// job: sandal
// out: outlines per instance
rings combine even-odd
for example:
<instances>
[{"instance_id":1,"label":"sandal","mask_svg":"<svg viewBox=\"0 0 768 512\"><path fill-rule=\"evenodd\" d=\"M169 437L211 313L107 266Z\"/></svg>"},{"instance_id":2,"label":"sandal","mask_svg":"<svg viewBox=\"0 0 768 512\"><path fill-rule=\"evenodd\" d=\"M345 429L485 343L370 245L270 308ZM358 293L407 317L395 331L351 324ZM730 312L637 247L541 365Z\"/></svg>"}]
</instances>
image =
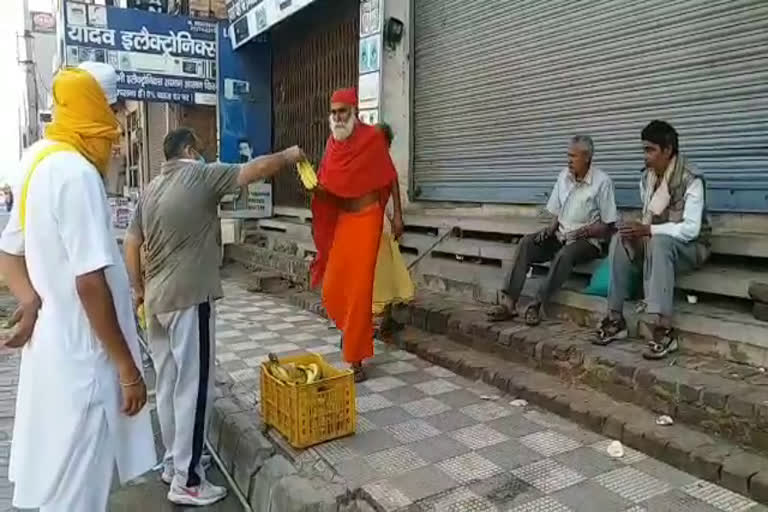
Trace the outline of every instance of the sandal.
<instances>
[{"instance_id":1,"label":"sandal","mask_svg":"<svg viewBox=\"0 0 768 512\"><path fill-rule=\"evenodd\" d=\"M518 316L516 309L510 308L504 305L499 305L494 307L487 312L487 317L490 322L502 322L511 320Z\"/></svg>"},{"instance_id":2,"label":"sandal","mask_svg":"<svg viewBox=\"0 0 768 512\"><path fill-rule=\"evenodd\" d=\"M606 346L614 341L628 338L628 331L626 321L622 318L616 320L606 317L601 322L596 333L596 339L594 339L592 343L599 346Z\"/></svg>"},{"instance_id":3,"label":"sandal","mask_svg":"<svg viewBox=\"0 0 768 512\"><path fill-rule=\"evenodd\" d=\"M648 347L642 354L645 359L652 360L657 360L664 359L666 356L679 350L679 337L676 331L671 328L655 327L652 340L648 342Z\"/></svg>"},{"instance_id":4,"label":"sandal","mask_svg":"<svg viewBox=\"0 0 768 512\"><path fill-rule=\"evenodd\" d=\"M524 317L526 325L531 327L538 326L541 322L541 304L535 303L528 306L525 311Z\"/></svg>"},{"instance_id":5,"label":"sandal","mask_svg":"<svg viewBox=\"0 0 768 512\"><path fill-rule=\"evenodd\" d=\"M351 365L354 373L354 379L355 383L360 383L366 381L367 377L361 363Z\"/></svg>"}]
</instances>

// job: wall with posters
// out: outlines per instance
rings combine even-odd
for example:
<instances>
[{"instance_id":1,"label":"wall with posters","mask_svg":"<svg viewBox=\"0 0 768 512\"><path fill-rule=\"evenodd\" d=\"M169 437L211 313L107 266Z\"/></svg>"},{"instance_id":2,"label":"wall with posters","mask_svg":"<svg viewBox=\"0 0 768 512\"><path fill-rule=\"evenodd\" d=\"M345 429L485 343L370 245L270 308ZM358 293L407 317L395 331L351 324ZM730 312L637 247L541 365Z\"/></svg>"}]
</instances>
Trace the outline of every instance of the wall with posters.
<instances>
[{"instance_id":1,"label":"wall with posters","mask_svg":"<svg viewBox=\"0 0 768 512\"><path fill-rule=\"evenodd\" d=\"M190 104L215 105L217 89L216 78L217 35L218 23L181 16L173 16L138 10L87 4L69 0L64 1L64 62L69 66L75 66L83 61L107 62L117 68L119 77L118 94L128 100L167 102Z\"/></svg>"},{"instance_id":2,"label":"wall with posters","mask_svg":"<svg viewBox=\"0 0 768 512\"><path fill-rule=\"evenodd\" d=\"M410 195L409 178L409 154L411 142L410 112L411 106L410 73L410 60L411 52L410 39L409 4L411 0L381 0L383 4L381 24L389 17L397 18L405 24L405 32L401 42L394 49L382 48L381 58L379 115L382 121L387 122L392 128L395 136L390 152L398 173L403 205L407 203Z\"/></svg>"},{"instance_id":3,"label":"wall with posters","mask_svg":"<svg viewBox=\"0 0 768 512\"><path fill-rule=\"evenodd\" d=\"M360 30L359 53L359 81L358 85L359 107L359 119L368 124L376 124L379 120L380 95L381 91L382 34L383 18L383 0L361 0L360 5Z\"/></svg>"},{"instance_id":4,"label":"wall with posters","mask_svg":"<svg viewBox=\"0 0 768 512\"><path fill-rule=\"evenodd\" d=\"M222 26L220 35L221 47L219 62L219 159L224 162L239 162L244 158L262 155L271 151L272 129L271 62L271 45L267 36L262 36L239 50L233 52L226 28Z\"/></svg>"}]
</instances>

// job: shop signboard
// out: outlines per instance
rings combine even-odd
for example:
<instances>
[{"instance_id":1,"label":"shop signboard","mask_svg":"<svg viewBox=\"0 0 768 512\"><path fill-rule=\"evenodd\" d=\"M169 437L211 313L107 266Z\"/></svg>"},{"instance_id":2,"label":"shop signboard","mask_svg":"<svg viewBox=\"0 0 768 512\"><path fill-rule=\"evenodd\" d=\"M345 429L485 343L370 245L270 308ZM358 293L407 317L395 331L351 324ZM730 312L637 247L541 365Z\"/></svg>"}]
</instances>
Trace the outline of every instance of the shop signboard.
<instances>
[{"instance_id":1,"label":"shop signboard","mask_svg":"<svg viewBox=\"0 0 768 512\"><path fill-rule=\"evenodd\" d=\"M106 62L114 66L118 72L118 96L130 100L206 105L215 105L217 97L217 72L216 68L218 23L181 16L173 16L139 10L89 4L66 0L64 12L65 62L67 66L75 66L84 61Z\"/></svg>"},{"instance_id":2,"label":"shop signboard","mask_svg":"<svg viewBox=\"0 0 768 512\"><path fill-rule=\"evenodd\" d=\"M48 12L30 11L30 15L32 23L32 31L36 33L56 33L56 19L53 13Z\"/></svg>"},{"instance_id":3,"label":"shop signboard","mask_svg":"<svg viewBox=\"0 0 768 512\"><path fill-rule=\"evenodd\" d=\"M315 0L236 0L228 4L228 14L231 22L230 29L230 36L233 49L237 49L268 29L300 10Z\"/></svg>"}]
</instances>

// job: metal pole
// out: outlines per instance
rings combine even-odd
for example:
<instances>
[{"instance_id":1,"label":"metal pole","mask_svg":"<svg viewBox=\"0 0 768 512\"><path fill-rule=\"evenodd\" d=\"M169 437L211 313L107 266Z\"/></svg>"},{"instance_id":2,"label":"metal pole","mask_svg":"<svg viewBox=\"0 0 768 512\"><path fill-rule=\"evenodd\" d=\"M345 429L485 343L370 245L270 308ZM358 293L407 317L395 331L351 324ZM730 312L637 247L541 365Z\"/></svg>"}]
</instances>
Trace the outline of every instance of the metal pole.
<instances>
[{"instance_id":1,"label":"metal pole","mask_svg":"<svg viewBox=\"0 0 768 512\"><path fill-rule=\"evenodd\" d=\"M17 58L18 64L24 68L25 80L25 96L24 107L26 120L22 120L22 131L21 144L23 147L26 140L26 146L30 145L39 138L38 121L38 110L37 85L35 73L32 28L32 22L29 12L28 0L22 0L22 12L24 19L24 29L21 35L24 44L20 47L17 36Z\"/></svg>"}]
</instances>

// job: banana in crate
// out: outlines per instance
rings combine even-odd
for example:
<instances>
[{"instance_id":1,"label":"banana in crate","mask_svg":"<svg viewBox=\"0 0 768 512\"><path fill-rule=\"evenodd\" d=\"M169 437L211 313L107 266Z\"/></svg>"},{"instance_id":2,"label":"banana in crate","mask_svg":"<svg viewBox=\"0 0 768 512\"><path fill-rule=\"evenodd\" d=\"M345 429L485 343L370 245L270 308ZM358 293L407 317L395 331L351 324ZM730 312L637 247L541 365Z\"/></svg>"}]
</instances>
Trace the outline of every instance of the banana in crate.
<instances>
[{"instance_id":1,"label":"banana in crate","mask_svg":"<svg viewBox=\"0 0 768 512\"><path fill-rule=\"evenodd\" d=\"M267 371L278 380L289 385L295 385L310 384L322 379L322 372L318 364L313 363L306 365L297 365L293 363L281 364L275 354L271 353L268 356L269 360L266 365Z\"/></svg>"}]
</instances>

